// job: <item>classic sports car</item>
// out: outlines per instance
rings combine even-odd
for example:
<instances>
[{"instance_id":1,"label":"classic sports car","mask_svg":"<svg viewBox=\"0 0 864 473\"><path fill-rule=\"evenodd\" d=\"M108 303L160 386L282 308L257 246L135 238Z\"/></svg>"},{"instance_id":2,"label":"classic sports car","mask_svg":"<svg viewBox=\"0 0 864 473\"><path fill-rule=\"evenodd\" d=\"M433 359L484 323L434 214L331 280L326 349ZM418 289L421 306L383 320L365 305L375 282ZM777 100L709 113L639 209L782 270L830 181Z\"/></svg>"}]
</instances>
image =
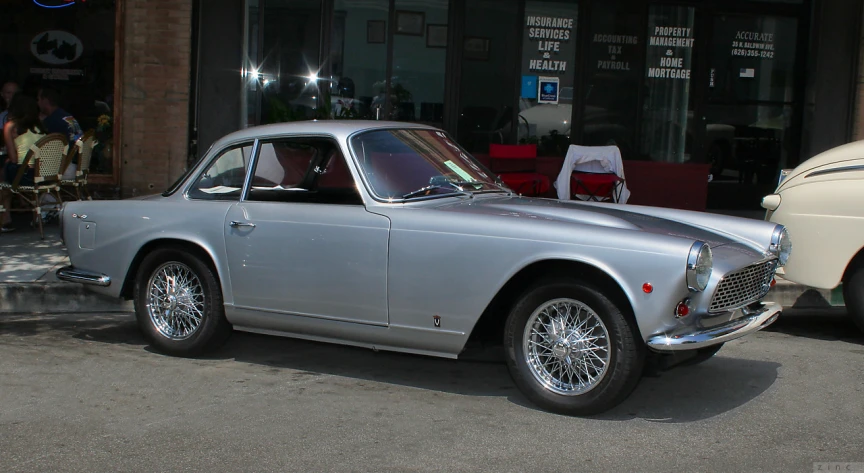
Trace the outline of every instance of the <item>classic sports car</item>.
<instances>
[{"instance_id":1,"label":"classic sports car","mask_svg":"<svg viewBox=\"0 0 864 473\"><path fill-rule=\"evenodd\" d=\"M864 198L864 141L858 141L828 150L803 162L793 170L783 170L776 192L763 198L762 205L767 210L765 219L788 226L795 235L796 255L783 270L782 278L796 283L820 289L834 289L842 284L844 299L848 312L860 329L864 332L864 207L861 203Z\"/></svg>"},{"instance_id":2,"label":"classic sports car","mask_svg":"<svg viewBox=\"0 0 864 473\"><path fill-rule=\"evenodd\" d=\"M760 301L770 289L776 268L789 258L788 236L783 226L760 221L657 208L525 198L516 195L442 131L425 126L390 122L326 121L268 125L235 132L217 141L199 162L163 194L120 201L69 202L62 208L62 232L73 265L57 271L60 280L84 282L103 294L134 299L139 327L155 347L173 355L192 356L220 346L234 329L457 359L470 339L501 339L512 378L527 397L548 410L577 415L599 413L623 401L638 384L648 360L661 369L682 361L697 362L711 357L723 343L772 324L782 308Z\"/></svg>"}]
</instances>

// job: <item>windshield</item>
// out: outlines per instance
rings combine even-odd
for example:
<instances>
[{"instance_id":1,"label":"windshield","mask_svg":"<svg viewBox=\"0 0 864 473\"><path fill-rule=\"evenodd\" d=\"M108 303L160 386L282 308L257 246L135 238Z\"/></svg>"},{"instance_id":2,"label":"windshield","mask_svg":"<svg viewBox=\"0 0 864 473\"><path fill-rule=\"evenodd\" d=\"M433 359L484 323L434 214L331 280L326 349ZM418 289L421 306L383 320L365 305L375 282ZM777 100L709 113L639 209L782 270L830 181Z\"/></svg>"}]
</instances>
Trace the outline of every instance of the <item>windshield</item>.
<instances>
[{"instance_id":1,"label":"windshield","mask_svg":"<svg viewBox=\"0 0 864 473\"><path fill-rule=\"evenodd\" d=\"M365 179L376 196L382 199L408 199L424 197L483 192L507 192L493 174L461 148L443 132L423 129L385 129L361 133L351 138L350 145Z\"/></svg>"}]
</instances>

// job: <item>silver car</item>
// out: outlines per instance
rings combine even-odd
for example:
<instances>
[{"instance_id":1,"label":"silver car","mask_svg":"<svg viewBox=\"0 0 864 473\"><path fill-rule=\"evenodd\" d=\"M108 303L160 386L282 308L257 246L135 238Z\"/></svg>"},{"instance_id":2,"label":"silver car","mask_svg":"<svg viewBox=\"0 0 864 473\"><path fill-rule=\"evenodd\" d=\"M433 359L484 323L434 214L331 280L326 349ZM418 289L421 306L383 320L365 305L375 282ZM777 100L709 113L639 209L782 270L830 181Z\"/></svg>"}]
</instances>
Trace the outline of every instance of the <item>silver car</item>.
<instances>
[{"instance_id":1,"label":"silver car","mask_svg":"<svg viewBox=\"0 0 864 473\"><path fill-rule=\"evenodd\" d=\"M76 201L63 205L61 226L72 264L58 271L59 279L83 283L106 295L134 300L139 327L155 347L170 354L189 357L220 347L234 330L239 330L458 359L472 340L501 341L513 381L529 399L547 410L574 415L596 414L617 405L631 393L646 370L705 361L726 342L759 330L776 320L782 307L760 301L772 286L775 270L789 258L790 240L783 226L762 221L658 208L519 197L440 129L403 123L322 121L269 125L237 131L217 141L201 160L163 194L118 201Z\"/></svg>"}]
</instances>

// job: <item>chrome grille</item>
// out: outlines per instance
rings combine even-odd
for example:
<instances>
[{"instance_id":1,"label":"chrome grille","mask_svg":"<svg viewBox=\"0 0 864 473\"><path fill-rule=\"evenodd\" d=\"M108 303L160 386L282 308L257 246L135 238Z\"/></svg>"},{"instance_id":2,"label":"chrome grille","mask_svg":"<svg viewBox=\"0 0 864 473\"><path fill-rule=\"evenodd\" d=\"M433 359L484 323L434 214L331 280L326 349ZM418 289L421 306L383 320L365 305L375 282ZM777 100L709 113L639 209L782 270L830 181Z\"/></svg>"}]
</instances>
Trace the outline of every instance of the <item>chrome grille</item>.
<instances>
[{"instance_id":1,"label":"chrome grille","mask_svg":"<svg viewBox=\"0 0 864 473\"><path fill-rule=\"evenodd\" d=\"M722 279L717 288L711 303L709 311L714 312L735 309L745 306L750 303L757 301L766 295L770 288L770 284L776 269L776 259L744 268L728 274Z\"/></svg>"}]
</instances>

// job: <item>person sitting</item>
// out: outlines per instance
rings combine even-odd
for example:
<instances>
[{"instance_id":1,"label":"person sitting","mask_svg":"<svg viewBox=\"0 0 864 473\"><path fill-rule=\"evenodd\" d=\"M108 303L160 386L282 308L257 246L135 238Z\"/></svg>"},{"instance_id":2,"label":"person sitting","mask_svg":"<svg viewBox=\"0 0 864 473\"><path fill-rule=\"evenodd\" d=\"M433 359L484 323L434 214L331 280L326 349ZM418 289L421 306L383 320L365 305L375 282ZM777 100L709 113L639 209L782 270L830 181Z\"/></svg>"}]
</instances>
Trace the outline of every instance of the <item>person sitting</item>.
<instances>
[{"instance_id":1,"label":"person sitting","mask_svg":"<svg viewBox=\"0 0 864 473\"><path fill-rule=\"evenodd\" d=\"M38 99L38 105L39 109L44 116L42 122L45 130L49 133L60 133L66 135L70 144L76 142L83 134L80 125L74 117L63 109L59 107L60 95L56 89L44 87L39 90Z\"/></svg>"},{"instance_id":2,"label":"person sitting","mask_svg":"<svg viewBox=\"0 0 864 473\"><path fill-rule=\"evenodd\" d=\"M2 167L2 180L9 184L13 183L28 152L33 145L46 135L46 131L39 119L39 108L35 99L27 95L17 94L12 100L9 109L9 118L3 129L3 139L7 149L7 157ZM5 232L12 231L10 208L12 194L4 191L2 201L2 206L5 210L0 218L0 231ZM34 163L29 163L28 169L24 173L19 185L33 185L35 172Z\"/></svg>"},{"instance_id":3,"label":"person sitting","mask_svg":"<svg viewBox=\"0 0 864 473\"><path fill-rule=\"evenodd\" d=\"M16 82L12 81L7 81L0 89L0 99L2 99L4 110L0 114L0 127L4 127L8 119L8 109L12 99L16 94L20 92L20 88Z\"/></svg>"}]
</instances>

